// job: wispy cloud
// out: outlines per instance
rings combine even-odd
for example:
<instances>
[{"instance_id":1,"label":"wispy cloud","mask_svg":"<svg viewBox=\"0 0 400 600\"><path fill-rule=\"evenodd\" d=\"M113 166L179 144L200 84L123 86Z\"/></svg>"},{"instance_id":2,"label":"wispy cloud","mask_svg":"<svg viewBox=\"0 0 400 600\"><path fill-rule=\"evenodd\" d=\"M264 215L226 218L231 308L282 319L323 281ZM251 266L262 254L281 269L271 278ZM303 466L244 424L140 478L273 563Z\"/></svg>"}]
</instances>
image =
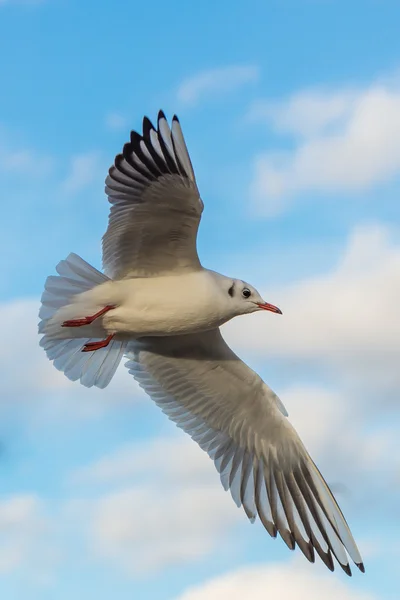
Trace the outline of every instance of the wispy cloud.
<instances>
[{"instance_id":1,"label":"wispy cloud","mask_svg":"<svg viewBox=\"0 0 400 600\"><path fill-rule=\"evenodd\" d=\"M211 555L227 541L227 537L234 524L240 522L241 515L220 484L218 475L206 454L190 439L181 435L173 439L162 438L122 448L97 462L77 471L70 476L70 482L86 485L115 483L116 489L87 502L81 515L85 523L90 523L87 532L93 552L100 559L113 562L118 568L122 568L130 575L161 570L167 566L193 562ZM160 488L163 500L160 504Z\"/></svg>"},{"instance_id":2,"label":"wispy cloud","mask_svg":"<svg viewBox=\"0 0 400 600\"><path fill-rule=\"evenodd\" d=\"M297 141L293 150L282 152L269 151L256 157L252 193L256 200L259 211L271 216L285 209L289 197L307 191L331 193L346 192L359 192L400 175L400 88L397 81L384 83L377 83L363 89L340 89L332 92L315 90L303 91L277 102L258 103L250 110L250 116L263 119L267 125L276 131L294 136Z\"/></svg>"},{"instance_id":3,"label":"wispy cloud","mask_svg":"<svg viewBox=\"0 0 400 600\"><path fill-rule=\"evenodd\" d=\"M244 85L258 81L260 74L260 70L258 66L252 65L243 66L237 65L207 70L199 73L183 81L177 89L177 100L183 104L191 106L198 104L202 99L218 96L232 92Z\"/></svg>"},{"instance_id":4,"label":"wispy cloud","mask_svg":"<svg viewBox=\"0 0 400 600\"><path fill-rule=\"evenodd\" d=\"M14 140L15 135L7 128L0 125L0 171L6 174L14 175L19 174L21 177L28 176L36 179L47 175L52 171L55 161L53 157L46 155L31 147L23 142Z\"/></svg>"},{"instance_id":5,"label":"wispy cloud","mask_svg":"<svg viewBox=\"0 0 400 600\"><path fill-rule=\"evenodd\" d=\"M53 162L52 158L41 156L30 150L17 150L9 152L0 149L1 167L4 172L13 173L26 174L37 177L48 173L51 169Z\"/></svg>"},{"instance_id":6,"label":"wispy cloud","mask_svg":"<svg viewBox=\"0 0 400 600\"><path fill-rule=\"evenodd\" d=\"M113 131L117 131L126 128L128 125L128 119L122 114L118 112L111 112L106 115L105 120L105 124L106 128Z\"/></svg>"},{"instance_id":7,"label":"wispy cloud","mask_svg":"<svg viewBox=\"0 0 400 600\"><path fill-rule=\"evenodd\" d=\"M311 137L326 132L330 126L337 126L344 123L350 116L359 95L358 91L348 89L329 92L316 89L301 91L282 101L256 101L251 107L247 116L250 121L264 123L280 133L285 133L307 137Z\"/></svg>"},{"instance_id":8,"label":"wispy cloud","mask_svg":"<svg viewBox=\"0 0 400 600\"><path fill-rule=\"evenodd\" d=\"M284 319L267 321L258 318L257 314L245 318L247 335L243 336L241 319L233 320L227 327L227 332L234 334L235 343L243 345L248 339L252 349L258 349L270 355L320 363L340 373L341 378L351 379L366 392L398 389L400 378L398 367L400 359L400 329L398 315L398 307L400 303L400 246L397 232L379 224L369 224L356 226L350 234L336 265L326 273L295 282L291 285L273 290L269 287L268 295L283 309ZM266 339L272 340L270 345L265 344Z\"/></svg>"},{"instance_id":9,"label":"wispy cloud","mask_svg":"<svg viewBox=\"0 0 400 600\"><path fill-rule=\"evenodd\" d=\"M135 478L144 476L157 466L158 472L157 479L168 484L175 483L182 485L200 481L209 483L216 480L216 474L208 457L199 447L185 436L179 434L179 437L169 438L156 438L145 444L141 443L135 443L119 448L114 452L87 466L80 468L70 475L69 482L75 484L115 484L120 485L124 483L132 482Z\"/></svg>"},{"instance_id":10,"label":"wispy cloud","mask_svg":"<svg viewBox=\"0 0 400 600\"><path fill-rule=\"evenodd\" d=\"M245 567L220 576L193 587L177 597L176 600L219 600L224 597L233 600L242 600L242 598L251 598L255 600L264 600L268 589L268 597L283 600L291 600L295 598L299 600L320 600L321 594L325 600L377 600L377 597L371 594L354 590L352 586L326 574L321 574L314 565L311 570L308 565L303 566L297 561L292 561L283 563Z\"/></svg>"},{"instance_id":11,"label":"wispy cloud","mask_svg":"<svg viewBox=\"0 0 400 600\"><path fill-rule=\"evenodd\" d=\"M158 485L149 487L132 487L106 495L91 505L90 512L92 516L91 531L92 546L95 554L134 575L157 571L169 566L193 562L209 556L226 541L224 534L228 526L238 519L238 512L233 504L229 502L223 491L214 486L195 485L181 488L162 488L162 500L160 504L160 489Z\"/></svg>"},{"instance_id":12,"label":"wispy cloud","mask_svg":"<svg viewBox=\"0 0 400 600\"><path fill-rule=\"evenodd\" d=\"M49 568L49 549L46 545L46 536L50 531L50 522L44 514L44 508L41 501L36 495L28 494L10 496L0 501L0 532L2 540L0 548L0 573L6 573L23 567L25 571L37 568L42 569L41 559L45 558L44 562Z\"/></svg>"},{"instance_id":13,"label":"wispy cloud","mask_svg":"<svg viewBox=\"0 0 400 600\"><path fill-rule=\"evenodd\" d=\"M101 162L100 155L94 151L75 155L72 157L70 162L69 173L61 184L61 189L64 194L75 194L91 184L99 177L101 177Z\"/></svg>"}]
</instances>

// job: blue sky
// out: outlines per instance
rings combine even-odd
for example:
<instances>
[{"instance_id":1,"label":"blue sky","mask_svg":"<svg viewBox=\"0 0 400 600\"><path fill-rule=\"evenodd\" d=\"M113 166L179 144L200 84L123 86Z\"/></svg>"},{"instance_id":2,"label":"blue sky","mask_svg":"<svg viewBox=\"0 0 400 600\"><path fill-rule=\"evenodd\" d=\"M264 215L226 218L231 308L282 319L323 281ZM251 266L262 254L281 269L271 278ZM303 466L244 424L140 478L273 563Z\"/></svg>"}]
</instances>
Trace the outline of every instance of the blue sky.
<instances>
[{"instance_id":1,"label":"blue sky","mask_svg":"<svg viewBox=\"0 0 400 600\"><path fill-rule=\"evenodd\" d=\"M1 476L0 495L0 596L8 599L135 598L142 600L194 600L266 596L358 600L398 599L400 464L398 457L400 328L398 314L400 295L400 67L399 8L398 2L313 0L148 3L57 0L0 0L0 177L3 205L0 226L2 282L3 338L0 367L3 387L0 403ZM211 461L163 416L122 368L105 392L72 384L54 369L38 346L37 313L44 279L71 250L100 268L100 240L106 226L108 206L103 190L106 171L133 128L140 128L144 113L155 120L159 107L180 117L205 206L199 237L199 251L205 266L248 280L285 311L282 319L239 318L225 329L230 344L278 391L307 447L336 493L366 561L366 575L355 573L351 580L292 555L280 540L272 541L260 525L251 526L221 488Z\"/></svg>"}]
</instances>

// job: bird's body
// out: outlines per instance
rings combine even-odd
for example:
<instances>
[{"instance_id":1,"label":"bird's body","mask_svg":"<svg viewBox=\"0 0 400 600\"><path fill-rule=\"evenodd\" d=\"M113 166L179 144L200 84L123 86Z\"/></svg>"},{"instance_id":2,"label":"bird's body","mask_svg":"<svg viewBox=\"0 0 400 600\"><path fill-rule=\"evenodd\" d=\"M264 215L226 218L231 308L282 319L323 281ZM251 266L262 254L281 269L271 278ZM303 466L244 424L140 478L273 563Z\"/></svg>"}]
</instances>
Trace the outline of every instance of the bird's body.
<instances>
[{"instance_id":1,"label":"bird's body","mask_svg":"<svg viewBox=\"0 0 400 600\"><path fill-rule=\"evenodd\" d=\"M251 285L203 268L197 255L196 238L203 208L194 173L178 119L174 116L171 129L160 111L156 129L146 117L143 122L143 135L132 132L130 141L116 158L106 180L106 190L111 206L108 228L103 238L103 274L72 253L56 267L58 275L47 277L40 312L39 332L44 334L40 343L56 367L72 380L79 380L83 385L104 388L111 380L123 356L128 356L128 370L147 393L176 424L188 433L213 460L225 488L230 490L235 503L242 505L251 522L258 516L271 536L280 535L291 550L297 545L310 562L315 562L315 551L330 570L334 569L334 556L345 572L350 574L349 555L362 572L364 568L361 557L346 521L329 488L287 418L286 410L278 397L255 372L236 356L223 340L218 326L237 316L260 310L282 313L277 307L267 303Z\"/></svg>"},{"instance_id":2,"label":"bird's body","mask_svg":"<svg viewBox=\"0 0 400 600\"><path fill-rule=\"evenodd\" d=\"M227 293L234 280L209 270L201 268L196 270L178 275L173 274L151 277L139 277L105 281L91 289L74 296L71 303L61 308L46 324L44 332L59 338L105 337L111 334L117 339L134 339L145 336L165 336L187 334L214 329L243 312L243 305L236 303ZM100 310L105 306L112 306L109 310L90 324L79 327L63 327L63 322L82 318ZM250 302L248 308L248 313L257 310L257 304Z\"/></svg>"}]
</instances>

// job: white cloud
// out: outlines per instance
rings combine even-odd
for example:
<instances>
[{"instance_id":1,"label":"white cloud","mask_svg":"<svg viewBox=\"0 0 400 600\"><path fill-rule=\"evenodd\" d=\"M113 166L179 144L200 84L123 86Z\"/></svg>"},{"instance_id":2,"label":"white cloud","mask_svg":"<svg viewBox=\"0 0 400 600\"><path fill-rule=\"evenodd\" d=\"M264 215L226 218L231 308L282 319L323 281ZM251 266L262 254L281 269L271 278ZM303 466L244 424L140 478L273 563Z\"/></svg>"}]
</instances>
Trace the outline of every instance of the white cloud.
<instances>
[{"instance_id":1,"label":"white cloud","mask_svg":"<svg viewBox=\"0 0 400 600\"><path fill-rule=\"evenodd\" d=\"M283 311L283 317L268 319L259 313L232 321L225 329L228 338L237 345L261 352L266 356L301 360L329 366L346 378L363 387L364 391L393 390L400 385L398 366L400 362L400 321L398 317L398 308L400 304L400 245L396 238L396 232L377 224L357 227L351 232L342 256L331 272L308 278L280 288L262 290L266 299L278 305Z\"/></svg>"},{"instance_id":2,"label":"white cloud","mask_svg":"<svg viewBox=\"0 0 400 600\"><path fill-rule=\"evenodd\" d=\"M187 79L181 83L177 91L177 99L183 104L192 106L207 97L213 97L229 93L248 83L253 83L259 80L260 71L258 67L253 65L234 65L234 66L212 69L198 73L194 76Z\"/></svg>"},{"instance_id":3,"label":"white cloud","mask_svg":"<svg viewBox=\"0 0 400 600\"><path fill-rule=\"evenodd\" d=\"M346 119L350 117L358 99L358 92L350 90L345 90L326 92L317 89L301 91L295 94L284 101L259 101L254 103L249 112L248 117L251 121L264 122L278 132L298 135L306 138L315 136L325 132L333 125L343 125Z\"/></svg>"},{"instance_id":4,"label":"white cloud","mask_svg":"<svg viewBox=\"0 0 400 600\"><path fill-rule=\"evenodd\" d=\"M45 157L38 154L31 150L17 150L11 151L0 149L1 167L4 172L12 173L25 174L37 177L38 175L40 177L50 172L54 161L49 157Z\"/></svg>"},{"instance_id":5,"label":"white cloud","mask_svg":"<svg viewBox=\"0 0 400 600\"><path fill-rule=\"evenodd\" d=\"M117 131L123 129L127 127L128 122L126 117L120 113L116 112L109 112L105 118L105 122L106 128L113 131Z\"/></svg>"},{"instance_id":6,"label":"white cloud","mask_svg":"<svg viewBox=\"0 0 400 600\"><path fill-rule=\"evenodd\" d=\"M151 486L142 486L112 493L92 503L90 509L92 517L91 526L92 551L101 558L113 561L117 566L122 567L129 573L137 574L159 570L167 566L188 563L210 556L226 539L227 530L238 520L239 512L221 488L212 485L182 486L167 487L158 483Z\"/></svg>"},{"instance_id":7,"label":"white cloud","mask_svg":"<svg viewBox=\"0 0 400 600\"><path fill-rule=\"evenodd\" d=\"M240 600L250 598L254 600L265 600L265 598L275 598L281 600L291 600L295 598L299 600L338 600L377 600L376 596L356 589L348 583L344 583L337 578L318 572L316 567L302 566L295 560L290 563L245 567L224 575L215 578L190 589L178 596L175 600L219 600L227 598L231 600Z\"/></svg>"},{"instance_id":8,"label":"white cloud","mask_svg":"<svg viewBox=\"0 0 400 600\"><path fill-rule=\"evenodd\" d=\"M49 520L44 516L43 505L38 496L25 494L8 497L9 498L0 500L0 573L7 573L23 567L25 571L47 571L51 561L50 553L54 559L56 550L52 541L51 553L47 536L51 529Z\"/></svg>"},{"instance_id":9,"label":"white cloud","mask_svg":"<svg viewBox=\"0 0 400 600\"><path fill-rule=\"evenodd\" d=\"M88 526L87 533L92 553L102 560L111 561L131 575L159 570L171 565L177 565L206 558L226 544L233 525L245 521L245 517L237 508L220 484L219 477L210 459L190 438L177 432L177 436L171 439L159 438L142 443L124 447L88 466L77 470L69 476L69 482L81 485L114 484L114 490L77 505L76 515Z\"/></svg>"},{"instance_id":10,"label":"white cloud","mask_svg":"<svg viewBox=\"0 0 400 600\"><path fill-rule=\"evenodd\" d=\"M1 172L12 176L19 175L23 177L28 176L36 179L46 176L51 172L54 165L54 159L28 147L20 147L26 143L19 140L16 141L12 138L16 137L14 132L10 132L7 128L0 126L0 168Z\"/></svg>"},{"instance_id":11,"label":"white cloud","mask_svg":"<svg viewBox=\"0 0 400 600\"><path fill-rule=\"evenodd\" d=\"M70 482L81 484L118 484L131 482L139 477L143 477L157 470L157 481L171 484L178 483L178 484L196 482L212 483L218 479L217 475L209 458L198 446L185 435L169 438L157 438L146 443L133 443L119 448L113 453L88 466L81 468L72 474Z\"/></svg>"},{"instance_id":12,"label":"white cloud","mask_svg":"<svg viewBox=\"0 0 400 600\"><path fill-rule=\"evenodd\" d=\"M372 511L375 518L376 508L386 502L381 493L391 490L393 502L397 503L400 491L392 487L392 477L400 468L400 460L397 454L397 418L393 423L381 425L376 424L376 414L379 410L379 406L375 406L373 411L342 390L332 391L322 386L310 385L298 385L282 390L280 394L289 413L289 417L314 460L319 466L341 503L345 501L343 508L346 515L372 509L365 505L365 497L371 503L370 481L374 479L374 503ZM348 516L350 524L352 519Z\"/></svg>"},{"instance_id":13,"label":"white cloud","mask_svg":"<svg viewBox=\"0 0 400 600\"><path fill-rule=\"evenodd\" d=\"M359 192L398 176L400 172L400 89L398 83L376 83L364 89L344 89L329 93L325 91L304 91L277 102L260 103L251 109L250 116L262 118L274 129L301 137L292 151L280 152L269 151L256 157L252 193L261 212L270 217L285 209L287 198L296 194L313 191L322 193Z\"/></svg>"},{"instance_id":14,"label":"white cloud","mask_svg":"<svg viewBox=\"0 0 400 600\"><path fill-rule=\"evenodd\" d=\"M75 194L91 184L101 176L101 163L99 154L96 152L86 152L88 153L77 154L71 158L70 168L70 172L61 184L61 190L66 194Z\"/></svg>"},{"instance_id":15,"label":"white cloud","mask_svg":"<svg viewBox=\"0 0 400 600\"><path fill-rule=\"evenodd\" d=\"M38 300L30 299L22 299L8 302L1 305L1 310L3 317L3 328L4 342L0 347L0 357L2 368L2 382L3 390L16 394L29 390L33 391L63 387L64 381L60 373L54 369L46 359L43 351L39 346L39 337L37 332L38 314L40 304ZM6 401L7 393L3 397L3 402Z\"/></svg>"}]
</instances>

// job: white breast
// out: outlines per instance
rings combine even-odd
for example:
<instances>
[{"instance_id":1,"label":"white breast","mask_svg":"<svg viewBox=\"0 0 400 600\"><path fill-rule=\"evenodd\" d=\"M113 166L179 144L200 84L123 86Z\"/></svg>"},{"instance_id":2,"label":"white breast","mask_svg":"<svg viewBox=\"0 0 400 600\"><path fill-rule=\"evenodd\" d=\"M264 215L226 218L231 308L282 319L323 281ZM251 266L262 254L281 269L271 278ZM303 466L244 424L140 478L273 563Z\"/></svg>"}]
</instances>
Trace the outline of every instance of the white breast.
<instances>
[{"instance_id":1,"label":"white breast","mask_svg":"<svg viewBox=\"0 0 400 600\"><path fill-rule=\"evenodd\" d=\"M150 336L158 336L189 333L205 330L216 327L225 321L223 297L214 277L206 269L184 275L163 277L132 279L113 282L113 292L118 299L117 308L108 312L103 319L103 325L108 332L128 334L133 337Z\"/></svg>"}]
</instances>

